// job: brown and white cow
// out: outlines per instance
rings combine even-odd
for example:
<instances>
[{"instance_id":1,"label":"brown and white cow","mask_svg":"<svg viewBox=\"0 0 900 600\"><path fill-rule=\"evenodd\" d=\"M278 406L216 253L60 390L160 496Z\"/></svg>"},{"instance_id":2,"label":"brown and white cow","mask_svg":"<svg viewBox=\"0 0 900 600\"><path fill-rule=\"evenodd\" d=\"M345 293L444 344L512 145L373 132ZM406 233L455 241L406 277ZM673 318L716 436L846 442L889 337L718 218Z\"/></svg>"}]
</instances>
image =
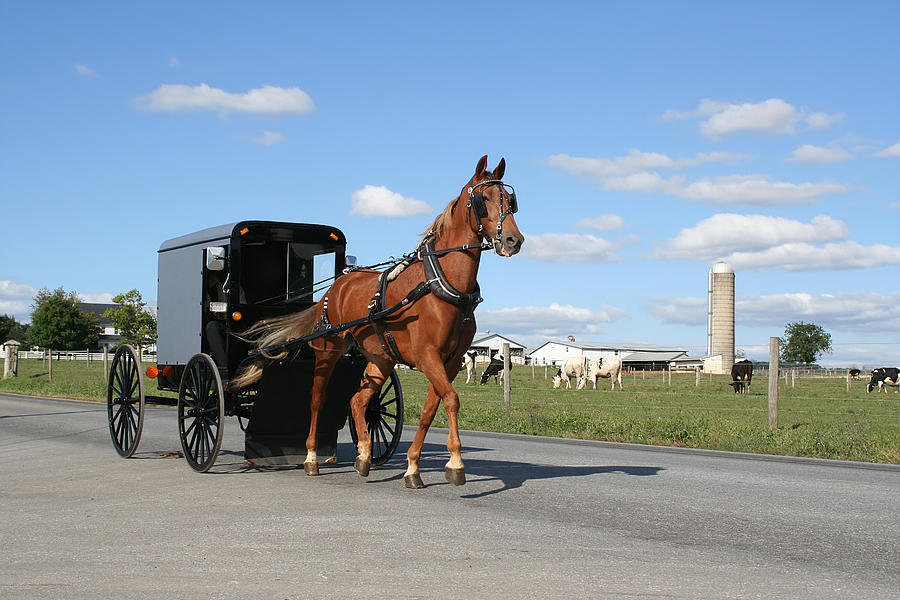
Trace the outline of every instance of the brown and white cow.
<instances>
[{"instance_id":1,"label":"brown and white cow","mask_svg":"<svg viewBox=\"0 0 900 600\"><path fill-rule=\"evenodd\" d=\"M623 390L622 383L622 361L617 357L601 358L590 359L588 369L587 380L593 382L593 389L597 389L597 378L607 378L611 379L611 390L615 390L615 386L617 381L621 392Z\"/></svg>"},{"instance_id":2,"label":"brown and white cow","mask_svg":"<svg viewBox=\"0 0 900 600\"><path fill-rule=\"evenodd\" d=\"M554 389L558 389L565 380L566 389L571 389L570 378L575 376L577 384L577 389L583 389L586 381L588 365L588 360L586 356L579 356L566 359L552 380Z\"/></svg>"}]
</instances>

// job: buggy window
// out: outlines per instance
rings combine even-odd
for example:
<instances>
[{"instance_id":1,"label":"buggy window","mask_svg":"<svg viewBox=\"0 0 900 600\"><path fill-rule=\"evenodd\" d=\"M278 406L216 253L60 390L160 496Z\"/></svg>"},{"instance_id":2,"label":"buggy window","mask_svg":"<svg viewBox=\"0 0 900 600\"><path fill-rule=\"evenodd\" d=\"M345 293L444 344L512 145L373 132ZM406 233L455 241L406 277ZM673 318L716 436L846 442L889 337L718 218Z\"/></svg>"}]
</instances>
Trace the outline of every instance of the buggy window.
<instances>
[{"instance_id":1,"label":"buggy window","mask_svg":"<svg viewBox=\"0 0 900 600\"><path fill-rule=\"evenodd\" d=\"M303 301L310 302L317 301L323 295L335 273L335 251L330 248L322 248L319 244L288 243L287 248L287 301Z\"/></svg>"}]
</instances>

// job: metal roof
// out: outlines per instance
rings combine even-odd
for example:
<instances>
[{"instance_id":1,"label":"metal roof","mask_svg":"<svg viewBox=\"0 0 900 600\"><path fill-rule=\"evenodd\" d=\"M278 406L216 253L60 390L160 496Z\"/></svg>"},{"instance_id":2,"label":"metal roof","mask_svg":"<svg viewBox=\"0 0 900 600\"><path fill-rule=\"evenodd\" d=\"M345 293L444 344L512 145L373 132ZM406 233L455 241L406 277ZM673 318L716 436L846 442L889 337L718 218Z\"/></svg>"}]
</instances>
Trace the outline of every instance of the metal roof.
<instances>
[{"instance_id":1,"label":"metal roof","mask_svg":"<svg viewBox=\"0 0 900 600\"><path fill-rule=\"evenodd\" d=\"M161 252L177 248L200 244L211 241L229 238L237 222L212 227L188 234L167 240L162 243L158 251Z\"/></svg>"}]
</instances>

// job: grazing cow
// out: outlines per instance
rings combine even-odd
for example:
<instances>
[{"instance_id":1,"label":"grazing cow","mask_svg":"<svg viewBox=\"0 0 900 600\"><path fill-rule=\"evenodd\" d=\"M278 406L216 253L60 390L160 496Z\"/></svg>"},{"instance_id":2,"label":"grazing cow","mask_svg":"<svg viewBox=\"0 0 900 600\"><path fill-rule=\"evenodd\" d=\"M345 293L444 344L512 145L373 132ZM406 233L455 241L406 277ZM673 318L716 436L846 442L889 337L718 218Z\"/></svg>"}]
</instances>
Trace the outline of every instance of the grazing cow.
<instances>
[{"instance_id":1,"label":"grazing cow","mask_svg":"<svg viewBox=\"0 0 900 600\"><path fill-rule=\"evenodd\" d=\"M872 391L877 387L879 391L883 391L887 392L887 386L891 386L900 388L900 369L892 367L873 368L871 379L866 388L867 393Z\"/></svg>"},{"instance_id":2,"label":"grazing cow","mask_svg":"<svg viewBox=\"0 0 900 600\"><path fill-rule=\"evenodd\" d=\"M559 388L564 380L566 384L566 389L571 389L570 378L575 376L577 383L577 389L583 389L586 381L588 362L587 356L580 356L570 358L565 360L562 366L552 380L554 389Z\"/></svg>"},{"instance_id":3,"label":"grazing cow","mask_svg":"<svg viewBox=\"0 0 900 600\"><path fill-rule=\"evenodd\" d=\"M735 393L749 394L753 370L753 364L748 360L744 359L735 363L732 367L731 374L733 381L730 385L734 387Z\"/></svg>"},{"instance_id":4,"label":"grazing cow","mask_svg":"<svg viewBox=\"0 0 900 600\"><path fill-rule=\"evenodd\" d=\"M851 379L856 379L856 380L860 379L861 370L856 368L854 368L849 370L848 374Z\"/></svg>"},{"instance_id":5,"label":"grazing cow","mask_svg":"<svg viewBox=\"0 0 900 600\"><path fill-rule=\"evenodd\" d=\"M467 377L465 383L468 384L475 381L476 377L475 359L478 351L470 350L464 354L463 360L463 364L466 370Z\"/></svg>"},{"instance_id":6,"label":"grazing cow","mask_svg":"<svg viewBox=\"0 0 900 600\"><path fill-rule=\"evenodd\" d=\"M480 383L485 384L490 377L494 377L496 383L503 384L504 362L502 354L498 354L494 356L482 375ZM512 363L510 363L510 372L512 369Z\"/></svg>"},{"instance_id":7,"label":"grazing cow","mask_svg":"<svg viewBox=\"0 0 900 600\"><path fill-rule=\"evenodd\" d=\"M617 357L601 358L589 360L587 380L593 382L593 389L597 389L597 378L607 378L611 379L611 390L615 390L615 385L617 381L621 392L622 390L622 361Z\"/></svg>"}]
</instances>

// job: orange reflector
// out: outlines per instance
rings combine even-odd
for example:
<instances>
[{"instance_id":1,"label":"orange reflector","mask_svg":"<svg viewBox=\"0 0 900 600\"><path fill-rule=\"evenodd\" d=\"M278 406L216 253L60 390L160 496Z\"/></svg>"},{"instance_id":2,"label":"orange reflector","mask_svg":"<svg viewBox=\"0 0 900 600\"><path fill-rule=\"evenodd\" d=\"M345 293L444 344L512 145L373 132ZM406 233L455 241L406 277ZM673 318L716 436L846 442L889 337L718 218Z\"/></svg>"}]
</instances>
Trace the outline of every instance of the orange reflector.
<instances>
[{"instance_id":1,"label":"orange reflector","mask_svg":"<svg viewBox=\"0 0 900 600\"><path fill-rule=\"evenodd\" d=\"M249 232L249 228L245 228L247 227L240 229L240 235L243 235Z\"/></svg>"},{"instance_id":2,"label":"orange reflector","mask_svg":"<svg viewBox=\"0 0 900 600\"><path fill-rule=\"evenodd\" d=\"M146 373L149 378L154 379L158 376L159 372L158 368L155 366L150 366L146 369Z\"/></svg>"},{"instance_id":3,"label":"orange reflector","mask_svg":"<svg viewBox=\"0 0 900 600\"><path fill-rule=\"evenodd\" d=\"M232 314L232 316L233 320L238 321L239 321L242 319L242 315L240 312L236 311Z\"/></svg>"},{"instance_id":4,"label":"orange reflector","mask_svg":"<svg viewBox=\"0 0 900 600\"><path fill-rule=\"evenodd\" d=\"M332 232L330 235L330 236L334 241L338 241L339 239L339 238L336 234Z\"/></svg>"},{"instance_id":5,"label":"orange reflector","mask_svg":"<svg viewBox=\"0 0 900 600\"><path fill-rule=\"evenodd\" d=\"M175 371L173 366L164 366L161 372L163 376L167 377L171 377L173 376Z\"/></svg>"}]
</instances>

